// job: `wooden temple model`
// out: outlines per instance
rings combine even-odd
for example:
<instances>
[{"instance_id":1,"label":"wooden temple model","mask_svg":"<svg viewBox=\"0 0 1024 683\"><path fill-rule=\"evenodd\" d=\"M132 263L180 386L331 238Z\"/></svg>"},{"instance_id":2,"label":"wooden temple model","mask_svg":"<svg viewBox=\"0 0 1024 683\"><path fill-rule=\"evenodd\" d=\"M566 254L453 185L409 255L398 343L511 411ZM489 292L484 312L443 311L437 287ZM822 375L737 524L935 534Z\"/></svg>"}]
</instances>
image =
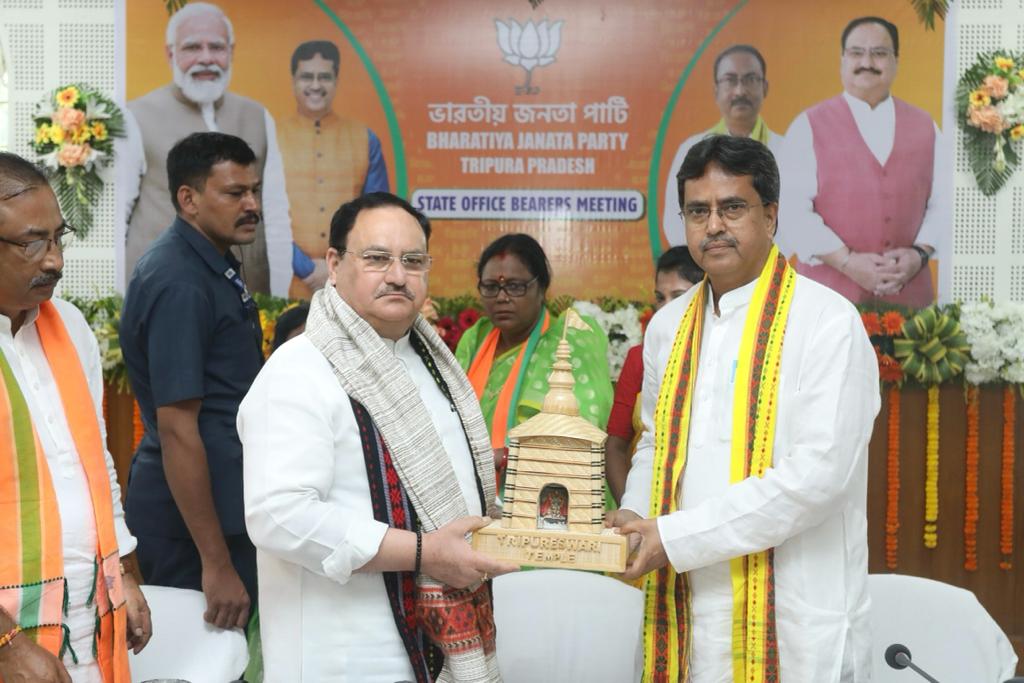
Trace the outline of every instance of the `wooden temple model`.
<instances>
[{"instance_id":1,"label":"wooden temple model","mask_svg":"<svg viewBox=\"0 0 1024 683\"><path fill-rule=\"evenodd\" d=\"M538 414L510 430L508 459L502 519L473 534L473 547L493 557L530 566L623 572L626 566L627 539L604 527L604 447L607 434L579 416L578 403L573 393L574 380L570 358L570 348L563 332L549 379L549 391ZM567 315L567 328L574 315Z\"/></svg>"}]
</instances>

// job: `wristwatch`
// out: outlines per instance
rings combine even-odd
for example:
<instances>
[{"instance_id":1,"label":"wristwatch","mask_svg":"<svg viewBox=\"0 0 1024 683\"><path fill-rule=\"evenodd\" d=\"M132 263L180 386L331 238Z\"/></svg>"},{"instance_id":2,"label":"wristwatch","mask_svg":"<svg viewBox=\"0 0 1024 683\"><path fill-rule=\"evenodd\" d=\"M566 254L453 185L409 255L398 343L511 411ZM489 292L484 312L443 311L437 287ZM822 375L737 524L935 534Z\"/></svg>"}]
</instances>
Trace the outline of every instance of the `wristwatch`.
<instances>
[{"instance_id":1,"label":"wristwatch","mask_svg":"<svg viewBox=\"0 0 1024 683\"><path fill-rule=\"evenodd\" d=\"M921 259L921 268L926 267L930 259L930 253L919 245L914 244L910 246L918 253Z\"/></svg>"}]
</instances>

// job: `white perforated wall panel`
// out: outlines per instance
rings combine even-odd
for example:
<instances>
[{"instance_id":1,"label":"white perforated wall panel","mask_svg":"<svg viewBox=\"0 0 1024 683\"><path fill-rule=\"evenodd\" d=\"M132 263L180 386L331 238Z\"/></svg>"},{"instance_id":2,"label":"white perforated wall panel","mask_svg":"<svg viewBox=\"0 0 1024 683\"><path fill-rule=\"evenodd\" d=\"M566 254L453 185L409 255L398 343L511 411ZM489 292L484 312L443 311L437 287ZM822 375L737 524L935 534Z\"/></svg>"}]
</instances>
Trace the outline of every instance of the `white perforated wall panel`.
<instances>
[{"instance_id":1,"label":"white perforated wall panel","mask_svg":"<svg viewBox=\"0 0 1024 683\"><path fill-rule=\"evenodd\" d=\"M1018 169L1004 188L994 197L984 197L977 189L959 139L961 135L958 130L957 161L955 165L954 264L951 295L954 300L972 301L984 296L998 300L1024 301L1024 170ZM971 65L979 52L1001 49L1024 50L1024 0L955 0L953 21L958 30L956 79Z\"/></svg>"},{"instance_id":2,"label":"white perforated wall panel","mask_svg":"<svg viewBox=\"0 0 1024 683\"><path fill-rule=\"evenodd\" d=\"M82 82L114 95L119 79L115 57L115 0L0 0L0 44L4 46L9 72L9 150L30 158L35 157L29 145L33 133L32 116L37 102L50 90L65 83ZM59 293L78 296L106 296L114 290L114 188L108 183L94 212L94 227L86 239L71 243L66 252L66 264Z\"/></svg>"},{"instance_id":3,"label":"white perforated wall panel","mask_svg":"<svg viewBox=\"0 0 1024 683\"><path fill-rule=\"evenodd\" d=\"M115 43L118 37L117 22L123 19L123 0L0 0L0 43L4 47L9 67L9 148L19 154L32 155L27 143L32 133L31 116L36 101L48 90L64 82L81 80L115 94L123 93L123 70L117 58L124 50ZM953 267L949 293L952 300L971 301L983 296L1024 301L1024 171L1018 171L1005 189L994 198L986 198L977 191L962 151L951 110L947 112L945 132L956 135L954 194ZM1024 0L957 0L951 4L950 24L957 39L947 58L948 83L953 83L978 52L1006 47L1024 51ZM63 292L78 295L102 295L114 290L114 193L109 184L96 211L96 226L87 240L68 249Z\"/></svg>"}]
</instances>

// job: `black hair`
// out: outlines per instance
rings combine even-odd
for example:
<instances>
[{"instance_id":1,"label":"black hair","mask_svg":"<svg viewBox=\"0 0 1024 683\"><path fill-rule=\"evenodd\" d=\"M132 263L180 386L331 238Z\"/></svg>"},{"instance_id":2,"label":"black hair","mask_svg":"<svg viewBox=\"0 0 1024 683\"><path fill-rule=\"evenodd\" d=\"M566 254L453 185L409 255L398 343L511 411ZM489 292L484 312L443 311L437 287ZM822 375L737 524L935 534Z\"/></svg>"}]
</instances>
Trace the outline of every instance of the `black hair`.
<instances>
[{"instance_id":1,"label":"black hair","mask_svg":"<svg viewBox=\"0 0 1024 683\"><path fill-rule=\"evenodd\" d=\"M40 186L49 187L45 173L36 165L20 156L7 152L0 152L0 201L5 201L26 191Z\"/></svg>"},{"instance_id":2,"label":"black hair","mask_svg":"<svg viewBox=\"0 0 1024 683\"><path fill-rule=\"evenodd\" d=\"M345 250L347 242L347 237L353 228L359 213L365 210L388 207L396 207L405 211L417 220L424 233L427 242L429 243L431 228L429 219L405 200L388 192L374 192L359 196L341 205L331 218L329 246L339 251Z\"/></svg>"},{"instance_id":3,"label":"black hair","mask_svg":"<svg viewBox=\"0 0 1024 683\"><path fill-rule=\"evenodd\" d=\"M762 202L769 203L778 203L780 191L780 179L778 167L774 156L764 144L750 138L724 135L714 135L703 139L693 146L687 154L677 175L677 185L680 206L685 206L684 197L684 181L702 177L710 164L716 164L729 174L736 176L752 176L752 183Z\"/></svg>"},{"instance_id":4,"label":"black hair","mask_svg":"<svg viewBox=\"0 0 1024 683\"><path fill-rule=\"evenodd\" d=\"M874 16L867 16L854 19L848 23L841 35L841 54L845 52L846 42L849 34L860 25L872 23L880 25L889 33L893 46L893 53L895 57L899 57L899 39L898 28L892 23L882 18Z\"/></svg>"},{"instance_id":5,"label":"black hair","mask_svg":"<svg viewBox=\"0 0 1024 683\"><path fill-rule=\"evenodd\" d=\"M762 71L762 77L767 79L767 69L765 60L761 53L753 46L745 44L736 44L719 53L714 62L713 69L713 79L717 84L718 74L718 69L721 61L726 57L732 54L739 53L744 53L749 54L756 58L760 64Z\"/></svg>"},{"instance_id":6,"label":"black hair","mask_svg":"<svg viewBox=\"0 0 1024 683\"><path fill-rule=\"evenodd\" d=\"M305 303L298 305L283 312L278 316L275 322L275 330L272 348L272 353L278 349L282 344L288 340L292 332L299 327L305 324L309 311L309 305Z\"/></svg>"},{"instance_id":7,"label":"black hair","mask_svg":"<svg viewBox=\"0 0 1024 683\"><path fill-rule=\"evenodd\" d=\"M659 258L656 265L656 273L667 272L674 272L684 279L691 283L698 283L703 279L705 272L696 263L686 246L677 245L664 252Z\"/></svg>"},{"instance_id":8,"label":"black hair","mask_svg":"<svg viewBox=\"0 0 1024 683\"><path fill-rule=\"evenodd\" d=\"M177 192L180 187L187 186L202 190L215 165L226 161L249 167L256 162L256 156L248 144L240 138L232 135L216 132L196 132L176 142L168 154L166 164L168 183L172 203L176 211L181 210L177 197Z\"/></svg>"},{"instance_id":9,"label":"black hair","mask_svg":"<svg viewBox=\"0 0 1024 683\"><path fill-rule=\"evenodd\" d=\"M540 290L547 290L551 281L551 273L550 264L542 247L532 236L522 233L513 233L501 236L486 247L481 254L477 267L478 279L482 278L483 269L492 258L507 253L514 255L523 263L532 276L536 277Z\"/></svg>"},{"instance_id":10,"label":"black hair","mask_svg":"<svg viewBox=\"0 0 1024 683\"><path fill-rule=\"evenodd\" d=\"M291 74L294 76L297 70L299 62L308 60L313 58L318 54L327 60L333 63L334 76L338 76L340 65L340 55L338 47L332 41L322 40L314 40L301 43L294 51L291 58Z\"/></svg>"}]
</instances>

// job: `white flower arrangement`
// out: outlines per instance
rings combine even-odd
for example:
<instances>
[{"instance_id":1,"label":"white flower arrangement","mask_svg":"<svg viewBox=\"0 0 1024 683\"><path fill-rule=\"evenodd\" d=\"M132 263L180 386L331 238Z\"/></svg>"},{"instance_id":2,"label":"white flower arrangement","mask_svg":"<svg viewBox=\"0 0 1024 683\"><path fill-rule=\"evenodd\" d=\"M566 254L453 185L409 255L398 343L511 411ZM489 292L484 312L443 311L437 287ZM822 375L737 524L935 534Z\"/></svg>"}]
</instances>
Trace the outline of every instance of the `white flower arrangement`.
<instances>
[{"instance_id":1,"label":"white flower arrangement","mask_svg":"<svg viewBox=\"0 0 1024 683\"><path fill-rule=\"evenodd\" d=\"M965 377L969 383L978 384L999 381L1024 385L1024 303L983 301L977 303L965 304L961 307L960 324L969 342L971 362L965 366Z\"/></svg>"},{"instance_id":2,"label":"white flower arrangement","mask_svg":"<svg viewBox=\"0 0 1024 683\"><path fill-rule=\"evenodd\" d=\"M640 321L640 313L635 306L631 304L610 312L602 310L598 305L587 301L575 301L572 306L578 313L594 318L608 337L608 347L607 356L610 376L613 382L617 380L629 349L641 342L643 333Z\"/></svg>"}]
</instances>

